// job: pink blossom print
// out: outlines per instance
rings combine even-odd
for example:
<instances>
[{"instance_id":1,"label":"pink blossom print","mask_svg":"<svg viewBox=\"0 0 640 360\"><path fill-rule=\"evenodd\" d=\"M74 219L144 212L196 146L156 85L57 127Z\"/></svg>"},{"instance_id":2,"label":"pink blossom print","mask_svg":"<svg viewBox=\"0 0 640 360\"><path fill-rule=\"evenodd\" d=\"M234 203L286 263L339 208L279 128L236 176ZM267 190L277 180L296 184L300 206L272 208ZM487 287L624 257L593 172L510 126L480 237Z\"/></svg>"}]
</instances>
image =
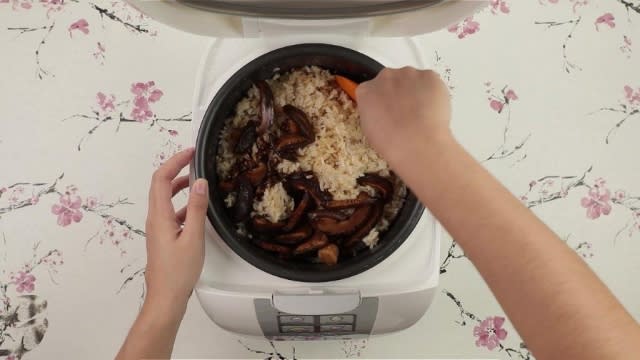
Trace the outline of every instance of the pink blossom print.
<instances>
[{"instance_id":1,"label":"pink blossom print","mask_svg":"<svg viewBox=\"0 0 640 360\"><path fill-rule=\"evenodd\" d=\"M493 317L489 317L482 321L479 325L474 327L473 333L476 338L476 346L481 347L485 347L489 350L493 350L500 345L500 341L505 339L507 335L507 331L502 328L502 327L506 318L495 316Z\"/></svg>"},{"instance_id":2,"label":"pink blossom print","mask_svg":"<svg viewBox=\"0 0 640 360\"><path fill-rule=\"evenodd\" d=\"M98 201L96 197L92 196L86 198L86 202L85 206L89 209L94 209L97 207L98 203Z\"/></svg>"},{"instance_id":3,"label":"pink blossom print","mask_svg":"<svg viewBox=\"0 0 640 360\"><path fill-rule=\"evenodd\" d=\"M150 104L159 101L162 97L164 93L160 90L155 88L155 82L151 81L145 83L140 82L132 84L131 91L135 96L133 103L134 107L131 113L131 117L138 122L143 122L154 116L153 112L150 108Z\"/></svg>"},{"instance_id":4,"label":"pink blossom print","mask_svg":"<svg viewBox=\"0 0 640 360\"><path fill-rule=\"evenodd\" d=\"M628 104L633 106L634 105L640 105L640 88L638 88L634 90L631 86L627 85L624 87L625 97L625 98Z\"/></svg>"},{"instance_id":5,"label":"pink blossom print","mask_svg":"<svg viewBox=\"0 0 640 360\"><path fill-rule=\"evenodd\" d=\"M448 31L451 33L456 33L459 39L462 39L470 35L474 34L480 30L480 24L473 19L473 17L467 17L462 23L449 26Z\"/></svg>"},{"instance_id":6,"label":"pink blossom print","mask_svg":"<svg viewBox=\"0 0 640 360\"><path fill-rule=\"evenodd\" d=\"M586 214L589 219L596 219L603 215L607 215L612 211L611 200L611 192L604 186L604 182L600 184L596 183L588 192L587 196L583 197L581 200L581 206L587 209Z\"/></svg>"},{"instance_id":7,"label":"pink blossom print","mask_svg":"<svg viewBox=\"0 0 640 360\"><path fill-rule=\"evenodd\" d=\"M69 26L68 30L71 37L73 36L73 31L79 31L85 34L85 35L89 34L89 26L88 22L84 19L80 19Z\"/></svg>"},{"instance_id":8,"label":"pink blossom print","mask_svg":"<svg viewBox=\"0 0 640 360\"><path fill-rule=\"evenodd\" d=\"M112 94L108 96L102 92L98 92L96 96L98 106L102 113L109 113L115 110L115 104L114 106L115 96Z\"/></svg>"},{"instance_id":9,"label":"pink blossom print","mask_svg":"<svg viewBox=\"0 0 640 360\"><path fill-rule=\"evenodd\" d=\"M610 28L615 28L616 24L615 23L615 17L610 13L605 13L596 19L595 24L596 30L600 32L600 25L606 25Z\"/></svg>"},{"instance_id":10,"label":"pink blossom print","mask_svg":"<svg viewBox=\"0 0 640 360\"><path fill-rule=\"evenodd\" d=\"M508 14L510 11L510 9L508 5L506 0L491 0L491 10L493 14L498 14L499 12L504 14Z\"/></svg>"},{"instance_id":11,"label":"pink blossom print","mask_svg":"<svg viewBox=\"0 0 640 360\"><path fill-rule=\"evenodd\" d=\"M22 271L18 271L17 275L12 275L10 284L14 284L18 293L32 293L35 287L35 282L36 278L30 273Z\"/></svg>"},{"instance_id":12,"label":"pink blossom print","mask_svg":"<svg viewBox=\"0 0 640 360\"><path fill-rule=\"evenodd\" d=\"M489 94L488 100L489 102L489 107L495 111L501 113L506 105L510 104L511 102L520 99L517 95L514 90L507 87L504 87L499 95L492 93L491 82L484 83L487 88L486 93Z\"/></svg>"},{"instance_id":13,"label":"pink blossom print","mask_svg":"<svg viewBox=\"0 0 640 360\"><path fill-rule=\"evenodd\" d=\"M82 205L82 199L78 196L73 196L69 194L65 194L60 197L59 203L52 206L52 214L58 215L57 224L61 226L65 227L69 225L73 222L78 222L82 220L83 215L80 210Z\"/></svg>"}]
</instances>

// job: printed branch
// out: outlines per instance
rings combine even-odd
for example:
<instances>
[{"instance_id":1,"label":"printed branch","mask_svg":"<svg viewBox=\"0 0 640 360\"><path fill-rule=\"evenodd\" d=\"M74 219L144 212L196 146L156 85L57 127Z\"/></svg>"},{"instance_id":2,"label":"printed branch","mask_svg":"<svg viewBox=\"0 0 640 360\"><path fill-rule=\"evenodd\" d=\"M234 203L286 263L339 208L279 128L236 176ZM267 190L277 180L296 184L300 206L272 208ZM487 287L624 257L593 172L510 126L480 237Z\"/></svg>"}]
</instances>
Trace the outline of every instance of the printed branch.
<instances>
[{"instance_id":1,"label":"printed branch","mask_svg":"<svg viewBox=\"0 0 640 360\"><path fill-rule=\"evenodd\" d=\"M21 201L4 208L0 208L0 216L14 210L34 205L31 199L26 199ZM56 188L58 181L65 177L63 172L59 177L54 180L51 184L37 192L36 195L38 197L52 193L58 193L58 190ZM14 184L9 187L10 188L20 185L40 186L47 185L42 183L28 183L24 182Z\"/></svg>"},{"instance_id":2,"label":"printed branch","mask_svg":"<svg viewBox=\"0 0 640 360\"><path fill-rule=\"evenodd\" d=\"M89 5L94 9L100 14L101 18L107 18L113 21L120 23L128 29L140 33L149 33L149 30L141 25L135 25L123 19L118 16L113 12L92 3Z\"/></svg>"},{"instance_id":3,"label":"printed branch","mask_svg":"<svg viewBox=\"0 0 640 360\"><path fill-rule=\"evenodd\" d=\"M464 253L456 253L456 248L457 250L458 246L456 242L452 240L452 242L448 250L447 255L440 266L440 274L443 274L447 272L447 268L454 259L464 258L466 257Z\"/></svg>"},{"instance_id":4,"label":"printed branch","mask_svg":"<svg viewBox=\"0 0 640 360\"><path fill-rule=\"evenodd\" d=\"M538 21L534 22L534 24L539 25L546 25L547 29L554 27L570 24L574 24L573 25L570 31L564 39L562 45L562 51L564 62L564 69L566 73L570 73L573 70L577 70L581 71L583 69L576 64L570 61L567 53L567 49L569 42L573 37L575 31L577 27L582 21L582 17L578 17L578 18L566 21L561 22L553 21L546 21L542 22Z\"/></svg>"},{"instance_id":5,"label":"printed branch","mask_svg":"<svg viewBox=\"0 0 640 360\"><path fill-rule=\"evenodd\" d=\"M563 182L564 181L571 180L568 184L560 186L560 190L541 196L540 199L527 201L526 206L530 208L559 199L564 198L570 190L581 187L588 187L584 180L585 180L587 174L591 172L592 168L591 165L580 177L576 176L545 176L536 180L537 183L542 183L546 180L551 180ZM534 186L530 185L527 195L529 195Z\"/></svg>"},{"instance_id":6,"label":"printed branch","mask_svg":"<svg viewBox=\"0 0 640 360\"><path fill-rule=\"evenodd\" d=\"M36 73L37 78L41 80L46 76L53 75L42 67L40 57L42 47L46 42L49 36L53 30L55 26L55 20L48 28L44 36L41 40L36 49L35 54L37 68Z\"/></svg>"},{"instance_id":7,"label":"printed branch","mask_svg":"<svg viewBox=\"0 0 640 360\"><path fill-rule=\"evenodd\" d=\"M289 360L289 359L278 351L275 346L272 340L268 340L269 343L273 351L271 352L253 349L244 343L240 340L238 342L249 351L253 353L262 355L266 355L265 360ZM296 360L295 347L292 347L292 357L290 360Z\"/></svg>"},{"instance_id":8,"label":"printed branch","mask_svg":"<svg viewBox=\"0 0 640 360\"><path fill-rule=\"evenodd\" d=\"M626 0L616 0L620 3L625 6L626 10L629 11L633 11L639 14L640 14L640 2L636 4L633 3L633 2Z\"/></svg>"}]
</instances>

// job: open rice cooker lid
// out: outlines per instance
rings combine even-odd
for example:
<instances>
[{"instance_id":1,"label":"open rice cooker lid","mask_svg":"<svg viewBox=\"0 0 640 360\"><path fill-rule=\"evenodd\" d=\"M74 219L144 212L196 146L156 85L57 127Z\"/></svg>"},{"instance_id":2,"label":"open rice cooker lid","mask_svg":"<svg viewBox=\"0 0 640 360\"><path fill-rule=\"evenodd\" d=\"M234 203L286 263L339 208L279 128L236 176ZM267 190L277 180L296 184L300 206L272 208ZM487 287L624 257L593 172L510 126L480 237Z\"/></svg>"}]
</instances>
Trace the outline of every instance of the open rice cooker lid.
<instances>
[{"instance_id":1,"label":"open rice cooker lid","mask_svg":"<svg viewBox=\"0 0 640 360\"><path fill-rule=\"evenodd\" d=\"M409 36L423 34L440 29L471 15L488 4L488 0L153 0L126 0L131 4L154 19L181 30L202 35L221 37L246 37L281 36L290 34L311 33L342 34L376 36Z\"/></svg>"}]
</instances>

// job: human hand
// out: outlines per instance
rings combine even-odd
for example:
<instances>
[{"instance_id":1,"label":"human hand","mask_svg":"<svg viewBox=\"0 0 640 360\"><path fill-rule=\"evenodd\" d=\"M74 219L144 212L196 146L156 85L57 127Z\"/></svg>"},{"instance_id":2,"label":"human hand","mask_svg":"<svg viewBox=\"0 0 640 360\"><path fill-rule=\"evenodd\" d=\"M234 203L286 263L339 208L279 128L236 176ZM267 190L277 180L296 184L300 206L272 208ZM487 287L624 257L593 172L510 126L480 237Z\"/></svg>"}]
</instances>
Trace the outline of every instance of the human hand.
<instances>
[{"instance_id":1,"label":"human hand","mask_svg":"<svg viewBox=\"0 0 640 360\"><path fill-rule=\"evenodd\" d=\"M356 92L362 129L370 145L402 176L403 170L415 166L411 162L427 145L436 143L441 139L451 137L449 125L451 115L449 93L447 88L437 73L429 70L419 70L409 67L398 69L383 69L375 79L359 85Z\"/></svg>"},{"instance_id":2,"label":"human hand","mask_svg":"<svg viewBox=\"0 0 640 360\"><path fill-rule=\"evenodd\" d=\"M201 272L204 260L204 225L208 204L208 182L204 179L197 179L191 189L187 205L176 213L171 200L175 194L189 185L189 176L176 177L184 167L188 165L193 156L194 149L187 149L168 159L153 175L149 195L149 206L146 227L147 265L145 276L147 291L145 306L160 308L162 312L169 311L181 311L180 317L186 308L186 304Z\"/></svg>"}]
</instances>

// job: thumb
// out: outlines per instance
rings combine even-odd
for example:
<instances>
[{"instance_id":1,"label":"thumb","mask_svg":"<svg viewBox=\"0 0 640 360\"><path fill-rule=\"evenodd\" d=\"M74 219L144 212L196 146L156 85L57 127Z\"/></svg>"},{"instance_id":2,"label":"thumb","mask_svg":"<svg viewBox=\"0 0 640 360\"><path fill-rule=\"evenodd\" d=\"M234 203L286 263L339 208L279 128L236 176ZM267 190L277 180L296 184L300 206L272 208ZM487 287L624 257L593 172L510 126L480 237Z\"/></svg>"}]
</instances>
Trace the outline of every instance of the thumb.
<instances>
[{"instance_id":1,"label":"thumb","mask_svg":"<svg viewBox=\"0 0 640 360\"><path fill-rule=\"evenodd\" d=\"M192 241L196 241L200 242L204 237L204 224L207 211L209 198L208 193L208 184L207 180L202 178L196 180L193 185L190 193L187 208L185 223L182 234Z\"/></svg>"}]
</instances>

